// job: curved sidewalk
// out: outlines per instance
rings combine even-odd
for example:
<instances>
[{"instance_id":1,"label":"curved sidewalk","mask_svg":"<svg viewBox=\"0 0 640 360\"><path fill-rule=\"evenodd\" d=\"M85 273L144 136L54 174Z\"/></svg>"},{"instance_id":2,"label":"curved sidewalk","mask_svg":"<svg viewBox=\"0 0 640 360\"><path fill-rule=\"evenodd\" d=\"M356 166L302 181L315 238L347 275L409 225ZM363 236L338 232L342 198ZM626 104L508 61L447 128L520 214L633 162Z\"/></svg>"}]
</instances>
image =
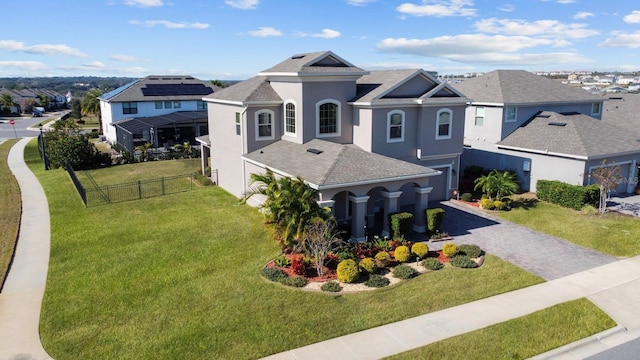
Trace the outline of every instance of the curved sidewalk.
<instances>
[{"instance_id":1,"label":"curved sidewalk","mask_svg":"<svg viewBox=\"0 0 640 360\"><path fill-rule=\"evenodd\" d=\"M44 191L37 178L24 162L24 147L33 138L23 138L11 148L7 162L20 187L22 202L22 210L20 228L14 258L3 289L0 295L0 360L21 359L27 360L32 359L42 360L51 358L43 348L39 335L40 312L46 283L50 248L50 221L48 203Z\"/></svg>"}]
</instances>

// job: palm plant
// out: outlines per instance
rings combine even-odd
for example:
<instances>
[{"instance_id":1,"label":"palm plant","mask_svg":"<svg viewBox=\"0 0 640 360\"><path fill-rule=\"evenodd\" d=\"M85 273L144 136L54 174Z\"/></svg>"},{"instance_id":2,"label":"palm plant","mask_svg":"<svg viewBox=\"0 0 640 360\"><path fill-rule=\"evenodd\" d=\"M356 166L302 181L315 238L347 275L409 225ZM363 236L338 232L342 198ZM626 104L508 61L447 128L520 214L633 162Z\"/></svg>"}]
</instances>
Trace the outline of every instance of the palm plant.
<instances>
[{"instance_id":1,"label":"palm plant","mask_svg":"<svg viewBox=\"0 0 640 360\"><path fill-rule=\"evenodd\" d=\"M11 108L15 105L16 105L10 93L4 93L0 95L0 105L1 105L9 112L11 112Z\"/></svg>"},{"instance_id":2,"label":"palm plant","mask_svg":"<svg viewBox=\"0 0 640 360\"><path fill-rule=\"evenodd\" d=\"M489 199L494 199L494 194L496 199L502 199L513 194L518 191L519 188L515 174L508 171L500 172L496 170L492 170L489 174L481 176L474 181L475 185L474 190L480 189Z\"/></svg>"},{"instance_id":3,"label":"palm plant","mask_svg":"<svg viewBox=\"0 0 640 360\"><path fill-rule=\"evenodd\" d=\"M100 90L95 88L88 91L82 99L81 104L81 116L93 115L97 115L99 123L99 131L102 131L102 123L100 109L100 102L99 97L103 94Z\"/></svg>"}]
</instances>

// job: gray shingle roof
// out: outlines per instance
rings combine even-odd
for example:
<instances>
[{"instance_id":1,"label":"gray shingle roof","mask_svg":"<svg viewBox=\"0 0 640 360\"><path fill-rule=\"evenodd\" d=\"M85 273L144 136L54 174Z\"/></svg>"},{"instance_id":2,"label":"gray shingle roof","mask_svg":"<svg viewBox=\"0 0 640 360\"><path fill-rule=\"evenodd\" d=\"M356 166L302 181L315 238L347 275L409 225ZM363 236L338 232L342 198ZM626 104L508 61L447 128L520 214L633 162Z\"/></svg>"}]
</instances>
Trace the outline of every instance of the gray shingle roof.
<instances>
[{"instance_id":1,"label":"gray shingle roof","mask_svg":"<svg viewBox=\"0 0 640 360\"><path fill-rule=\"evenodd\" d=\"M568 86L524 70L497 70L487 74L466 80L460 83L454 84L455 88L474 102L506 104L511 105L544 103L545 104L575 102L596 102L602 100L598 96L594 96L585 90Z\"/></svg>"},{"instance_id":2,"label":"gray shingle roof","mask_svg":"<svg viewBox=\"0 0 640 360\"><path fill-rule=\"evenodd\" d=\"M217 91L209 95L204 97L204 99L218 100L240 102L281 102L282 98L276 93L267 80L267 76L256 76L246 80L232 85L226 88Z\"/></svg>"},{"instance_id":3,"label":"gray shingle roof","mask_svg":"<svg viewBox=\"0 0 640 360\"><path fill-rule=\"evenodd\" d=\"M217 91L219 88L205 81L200 80L187 75L151 75L142 79L136 80L118 88L99 97L101 99L108 102L154 101L175 100L201 100L203 95L174 95L144 96L142 89L151 84L201 84L211 89L212 92Z\"/></svg>"},{"instance_id":4,"label":"gray shingle roof","mask_svg":"<svg viewBox=\"0 0 640 360\"><path fill-rule=\"evenodd\" d=\"M583 114L571 115L564 115L554 112L544 111L530 121L519 128L502 141L497 143L499 147L504 146L539 152L547 152L591 159L630 153L640 153L640 143L638 138L624 129Z\"/></svg>"},{"instance_id":5,"label":"gray shingle roof","mask_svg":"<svg viewBox=\"0 0 640 360\"><path fill-rule=\"evenodd\" d=\"M355 73L366 74L366 71L351 64L330 51L317 52L298 54L292 56L278 64L262 72L261 74L276 73L293 73L302 75L306 74L313 75L328 73Z\"/></svg>"},{"instance_id":6,"label":"gray shingle roof","mask_svg":"<svg viewBox=\"0 0 640 360\"><path fill-rule=\"evenodd\" d=\"M614 95L608 95L605 97L606 101L604 102L602 114L602 121L616 125L625 129L640 137L640 94L616 94Z\"/></svg>"},{"instance_id":7,"label":"gray shingle roof","mask_svg":"<svg viewBox=\"0 0 640 360\"><path fill-rule=\"evenodd\" d=\"M160 127L172 124L181 124L206 123L208 118L207 111L179 111L168 114L148 117L127 118L111 123L112 126L121 128L133 133L139 132L143 130L147 130L152 127Z\"/></svg>"},{"instance_id":8,"label":"gray shingle roof","mask_svg":"<svg viewBox=\"0 0 640 360\"><path fill-rule=\"evenodd\" d=\"M299 176L319 188L358 183L372 183L390 181L406 178L419 178L436 174L438 171L420 165L414 164L365 151L352 144L341 144L315 139L303 144L299 144L284 140L278 141L244 156L248 160L265 166L277 172L292 176ZM321 154L315 154L307 151L307 149L315 149L320 150Z\"/></svg>"}]
</instances>

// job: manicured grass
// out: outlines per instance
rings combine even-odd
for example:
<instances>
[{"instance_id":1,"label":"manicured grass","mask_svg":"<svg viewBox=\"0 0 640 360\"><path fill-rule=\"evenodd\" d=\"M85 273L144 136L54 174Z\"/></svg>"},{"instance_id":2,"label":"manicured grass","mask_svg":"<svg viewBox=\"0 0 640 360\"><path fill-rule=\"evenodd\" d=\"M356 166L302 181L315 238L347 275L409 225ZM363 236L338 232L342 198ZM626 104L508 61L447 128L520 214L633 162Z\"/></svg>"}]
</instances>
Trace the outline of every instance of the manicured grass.
<instances>
[{"instance_id":1,"label":"manicured grass","mask_svg":"<svg viewBox=\"0 0 640 360\"><path fill-rule=\"evenodd\" d=\"M568 240L573 243L596 250L603 253L618 257L628 257L640 255L640 219L613 213L607 213L603 215L588 215L572 209L564 208L554 204L538 201L534 206L520 207L507 212L495 212L495 214L506 220L525 226L544 233Z\"/></svg>"},{"instance_id":2,"label":"manicured grass","mask_svg":"<svg viewBox=\"0 0 640 360\"><path fill-rule=\"evenodd\" d=\"M99 129L99 120L97 116L83 116L82 119L86 122L83 124L77 124L80 129Z\"/></svg>"},{"instance_id":3,"label":"manicured grass","mask_svg":"<svg viewBox=\"0 0 640 360\"><path fill-rule=\"evenodd\" d=\"M615 322L602 311L586 299L580 299L560 304L534 313L529 315L498 324L466 334L454 337L411 351L406 352L389 358L398 360L407 359L525 359L587 337L615 326Z\"/></svg>"},{"instance_id":4,"label":"manicured grass","mask_svg":"<svg viewBox=\"0 0 640 360\"><path fill-rule=\"evenodd\" d=\"M539 283L541 279L495 257L488 255L482 268L470 270L450 268L424 275L390 288L349 295L334 295L289 288L268 281L260 275L261 267L278 254L278 250L264 230L261 217L255 209L239 204L237 199L217 187L205 187L192 192L86 209L77 201L77 196L64 170L43 171L38 165L35 145L29 145L25 155L47 192L51 213L52 238L49 274L42 312L41 337L46 350L56 359L78 358L231 359L257 358L327 339Z\"/></svg>"},{"instance_id":5,"label":"manicured grass","mask_svg":"<svg viewBox=\"0 0 640 360\"><path fill-rule=\"evenodd\" d=\"M21 212L21 198L19 186L16 180L8 166L7 161L8 154L11 148L18 140L12 139L0 144L0 244L0 288L2 287L14 252L20 224Z\"/></svg>"},{"instance_id":6,"label":"manicured grass","mask_svg":"<svg viewBox=\"0 0 640 360\"><path fill-rule=\"evenodd\" d=\"M88 184L87 174L92 177L99 186L108 185L141 180L147 180L167 176L190 174L199 171L201 161L198 157L194 159L183 159L156 161L151 161L133 164L120 165L107 168L84 171L77 171L77 176L83 184Z\"/></svg>"}]
</instances>

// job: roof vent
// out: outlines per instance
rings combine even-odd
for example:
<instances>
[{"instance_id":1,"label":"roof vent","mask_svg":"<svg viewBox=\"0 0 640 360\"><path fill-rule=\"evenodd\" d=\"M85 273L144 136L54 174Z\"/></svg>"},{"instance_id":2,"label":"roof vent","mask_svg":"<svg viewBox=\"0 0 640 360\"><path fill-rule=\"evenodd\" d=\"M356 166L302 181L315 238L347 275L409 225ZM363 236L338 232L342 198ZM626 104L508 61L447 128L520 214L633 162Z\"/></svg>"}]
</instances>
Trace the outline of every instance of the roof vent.
<instances>
[{"instance_id":1,"label":"roof vent","mask_svg":"<svg viewBox=\"0 0 640 360\"><path fill-rule=\"evenodd\" d=\"M306 150L306 151L317 155L322 153L324 151L312 148L310 148Z\"/></svg>"},{"instance_id":2,"label":"roof vent","mask_svg":"<svg viewBox=\"0 0 640 360\"><path fill-rule=\"evenodd\" d=\"M290 58L293 59L300 59L305 57L305 55L303 54L296 54L298 55L294 55Z\"/></svg>"},{"instance_id":3,"label":"roof vent","mask_svg":"<svg viewBox=\"0 0 640 360\"><path fill-rule=\"evenodd\" d=\"M548 125L555 126L563 127L567 125L567 123L561 122L549 122Z\"/></svg>"}]
</instances>

